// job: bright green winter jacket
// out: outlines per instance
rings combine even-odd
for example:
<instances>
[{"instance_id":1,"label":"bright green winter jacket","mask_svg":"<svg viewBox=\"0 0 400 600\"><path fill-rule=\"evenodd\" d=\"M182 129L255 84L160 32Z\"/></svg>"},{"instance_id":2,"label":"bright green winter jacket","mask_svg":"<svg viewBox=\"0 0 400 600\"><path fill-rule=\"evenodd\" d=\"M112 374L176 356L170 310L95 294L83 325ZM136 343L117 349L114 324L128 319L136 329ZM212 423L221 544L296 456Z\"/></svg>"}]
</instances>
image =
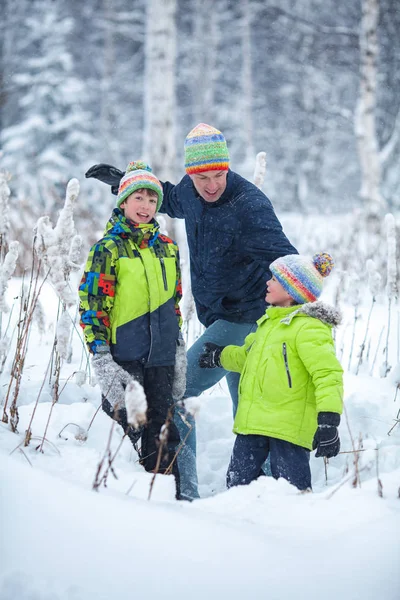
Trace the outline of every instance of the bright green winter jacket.
<instances>
[{"instance_id":1,"label":"bright green winter jacket","mask_svg":"<svg viewBox=\"0 0 400 600\"><path fill-rule=\"evenodd\" d=\"M166 366L174 364L177 341L179 337L181 317L179 306L181 287L178 245L169 238L159 233L159 224L154 220L148 224L135 224L124 216L120 209L115 208L107 225L104 237L91 248L79 289L81 322L86 342L91 353L96 353L100 346L109 345L113 356L118 362L141 361L148 366Z\"/></svg>"},{"instance_id":2,"label":"bright green winter jacket","mask_svg":"<svg viewBox=\"0 0 400 600\"><path fill-rule=\"evenodd\" d=\"M286 308L270 307L257 322L258 329L246 338L243 346L226 346L221 355L222 366L227 370L241 373L239 388L239 404L234 424L234 433L239 434L256 434L282 439L311 450L313 437L317 428L317 414L324 411L341 413L343 392L342 368L336 356L332 335L332 327L340 323L340 313L320 301Z\"/></svg>"}]
</instances>

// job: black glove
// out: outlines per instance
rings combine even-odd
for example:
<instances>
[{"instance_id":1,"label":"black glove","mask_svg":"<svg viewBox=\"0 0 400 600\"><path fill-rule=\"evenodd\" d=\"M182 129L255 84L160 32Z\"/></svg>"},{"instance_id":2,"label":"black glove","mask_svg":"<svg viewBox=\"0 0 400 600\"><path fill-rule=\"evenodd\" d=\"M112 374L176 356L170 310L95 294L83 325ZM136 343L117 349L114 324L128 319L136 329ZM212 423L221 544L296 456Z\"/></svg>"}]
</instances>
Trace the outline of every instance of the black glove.
<instances>
[{"instance_id":1,"label":"black glove","mask_svg":"<svg viewBox=\"0 0 400 600\"><path fill-rule=\"evenodd\" d=\"M206 342L203 347L203 351L199 357L199 366L202 368L213 368L222 367L220 360L220 355L225 346L219 346L211 342Z\"/></svg>"},{"instance_id":2,"label":"black glove","mask_svg":"<svg viewBox=\"0 0 400 600\"><path fill-rule=\"evenodd\" d=\"M110 165L104 163L100 163L92 166L85 174L85 178L95 178L111 186L111 190L114 195L117 195L120 181L124 174L124 172Z\"/></svg>"},{"instance_id":3,"label":"black glove","mask_svg":"<svg viewBox=\"0 0 400 600\"><path fill-rule=\"evenodd\" d=\"M313 450L317 449L315 457L323 457L330 458L335 456L339 453L340 447L340 440L337 427L339 426L340 420L340 416L338 413L326 412L322 412L318 414L318 427L313 440Z\"/></svg>"}]
</instances>

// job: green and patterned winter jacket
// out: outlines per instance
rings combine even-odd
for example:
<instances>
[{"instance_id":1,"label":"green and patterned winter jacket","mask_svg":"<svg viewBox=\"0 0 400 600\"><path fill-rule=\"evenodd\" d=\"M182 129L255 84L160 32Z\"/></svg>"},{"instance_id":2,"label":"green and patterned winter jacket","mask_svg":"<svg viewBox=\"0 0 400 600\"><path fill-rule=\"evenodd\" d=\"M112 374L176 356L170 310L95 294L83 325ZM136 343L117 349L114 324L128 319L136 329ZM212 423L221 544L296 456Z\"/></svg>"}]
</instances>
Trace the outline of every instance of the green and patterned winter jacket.
<instances>
[{"instance_id":1,"label":"green and patterned winter jacket","mask_svg":"<svg viewBox=\"0 0 400 600\"><path fill-rule=\"evenodd\" d=\"M160 234L158 224L155 220L148 224L136 224L126 219L120 209L115 209L105 229L104 237L91 248L79 289L81 324L89 351L95 354L100 346L109 345L113 356L119 362L141 360L149 366L174 365L175 353L181 322L179 303L182 294L178 245L169 238Z\"/></svg>"},{"instance_id":2,"label":"green and patterned winter jacket","mask_svg":"<svg viewBox=\"0 0 400 600\"><path fill-rule=\"evenodd\" d=\"M258 434L284 440L311 450L313 437L317 428L317 414L324 411L342 413L343 370L336 356L332 335L332 327L340 323L340 313L321 302L316 302L286 308L270 307L257 322L258 329L246 338L243 346L226 346L221 354L221 363L225 369L241 373L239 388L239 404L234 424L234 432L238 434Z\"/></svg>"}]
</instances>

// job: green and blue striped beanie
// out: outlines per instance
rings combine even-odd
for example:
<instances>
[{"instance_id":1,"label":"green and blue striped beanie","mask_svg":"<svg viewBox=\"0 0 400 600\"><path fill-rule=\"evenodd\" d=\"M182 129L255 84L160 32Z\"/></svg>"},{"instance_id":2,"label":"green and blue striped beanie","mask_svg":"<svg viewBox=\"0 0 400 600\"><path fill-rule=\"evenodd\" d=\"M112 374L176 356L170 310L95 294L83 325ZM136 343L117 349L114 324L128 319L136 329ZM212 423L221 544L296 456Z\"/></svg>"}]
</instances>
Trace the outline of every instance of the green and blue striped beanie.
<instances>
[{"instance_id":1,"label":"green and blue striped beanie","mask_svg":"<svg viewBox=\"0 0 400 600\"><path fill-rule=\"evenodd\" d=\"M222 171L229 169L229 153L224 135L218 130L211 126L203 123L200 123L193 129L188 134L185 141L185 165L186 173L190 175L202 172L214 170Z\"/></svg>"}]
</instances>

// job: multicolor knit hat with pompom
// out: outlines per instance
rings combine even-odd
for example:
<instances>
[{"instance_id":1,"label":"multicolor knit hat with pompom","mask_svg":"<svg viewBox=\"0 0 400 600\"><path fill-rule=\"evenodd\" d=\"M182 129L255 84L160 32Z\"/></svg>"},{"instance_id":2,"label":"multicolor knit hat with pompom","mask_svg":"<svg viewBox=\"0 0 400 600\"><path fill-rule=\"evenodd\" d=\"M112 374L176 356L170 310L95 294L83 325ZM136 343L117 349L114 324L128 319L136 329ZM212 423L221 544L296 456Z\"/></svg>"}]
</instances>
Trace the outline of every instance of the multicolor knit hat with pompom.
<instances>
[{"instance_id":1,"label":"multicolor knit hat with pompom","mask_svg":"<svg viewBox=\"0 0 400 600\"><path fill-rule=\"evenodd\" d=\"M134 191L141 189L147 189L152 190L156 193L158 198L157 203L157 212L160 208L163 200L163 189L159 180L153 175L151 167L142 161L135 161L128 164L125 174L122 178L119 185L117 200L117 207L119 208L122 202L128 198Z\"/></svg>"},{"instance_id":2,"label":"multicolor knit hat with pompom","mask_svg":"<svg viewBox=\"0 0 400 600\"><path fill-rule=\"evenodd\" d=\"M324 278L328 276L334 267L334 261L330 254L326 253L315 254L311 259L298 255L287 255L276 260L270 265L270 270L277 280L295 301L298 304L302 304L316 301L322 292L323 282Z\"/></svg>"},{"instance_id":3,"label":"multicolor knit hat with pompom","mask_svg":"<svg viewBox=\"0 0 400 600\"><path fill-rule=\"evenodd\" d=\"M185 165L186 173L190 175L205 171L216 170L221 171L229 169L229 155L225 137L220 131L209 125L200 123L193 129L188 134L185 141Z\"/></svg>"}]
</instances>

